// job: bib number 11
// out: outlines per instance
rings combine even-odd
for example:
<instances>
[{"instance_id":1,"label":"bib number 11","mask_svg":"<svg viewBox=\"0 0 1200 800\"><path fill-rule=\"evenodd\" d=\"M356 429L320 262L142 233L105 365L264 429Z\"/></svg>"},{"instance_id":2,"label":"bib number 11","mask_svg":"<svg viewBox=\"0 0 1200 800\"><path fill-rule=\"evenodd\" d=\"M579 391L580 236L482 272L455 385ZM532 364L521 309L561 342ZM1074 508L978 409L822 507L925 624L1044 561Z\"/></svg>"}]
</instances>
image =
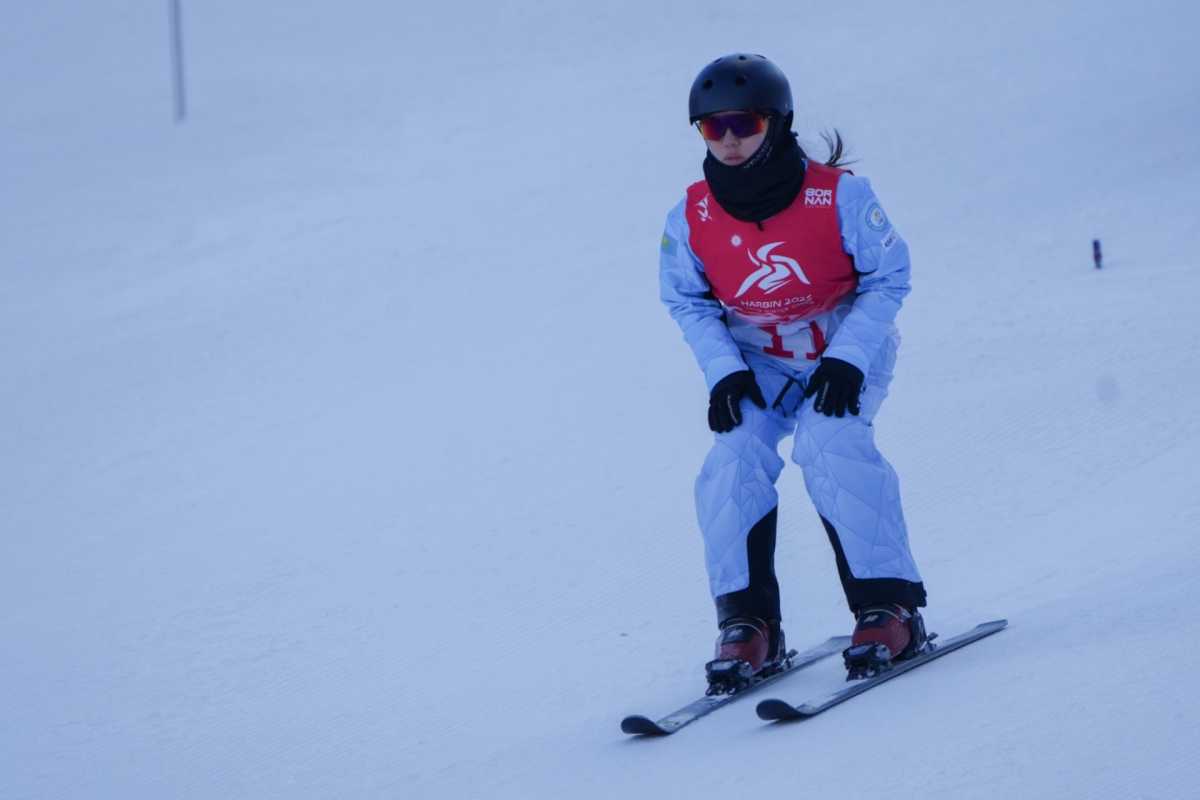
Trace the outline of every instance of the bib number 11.
<instances>
[{"instance_id":1,"label":"bib number 11","mask_svg":"<svg viewBox=\"0 0 1200 800\"><path fill-rule=\"evenodd\" d=\"M796 355L793 351L787 350L784 346L784 342L778 331L777 325L766 325L759 328L770 335L772 340L770 345L762 348L766 354L782 358L795 359ZM826 342L823 332L816 321L810 321L809 328L813 344L814 352L805 353L805 359L816 361L826 348Z\"/></svg>"}]
</instances>

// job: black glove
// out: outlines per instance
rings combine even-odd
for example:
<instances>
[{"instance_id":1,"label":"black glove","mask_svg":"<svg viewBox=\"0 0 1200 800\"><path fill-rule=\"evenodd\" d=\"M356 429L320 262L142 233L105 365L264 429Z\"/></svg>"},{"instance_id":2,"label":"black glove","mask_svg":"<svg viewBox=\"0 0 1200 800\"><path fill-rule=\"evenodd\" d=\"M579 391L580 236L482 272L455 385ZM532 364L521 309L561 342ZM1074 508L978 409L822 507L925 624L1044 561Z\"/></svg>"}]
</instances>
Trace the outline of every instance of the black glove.
<instances>
[{"instance_id":1,"label":"black glove","mask_svg":"<svg viewBox=\"0 0 1200 800\"><path fill-rule=\"evenodd\" d=\"M811 375L805 393L805 398L816 396L813 406L815 411L830 416L844 417L847 409L854 415L860 414L860 396L865 375L854 365L836 358L822 358L818 366Z\"/></svg>"},{"instance_id":2,"label":"black glove","mask_svg":"<svg viewBox=\"0 0 1200 800\"><path fill-rule=\"evenodd\" d=\"M709 426L712 431L721 433L728 432L742 423L743 419L740 407L741 400L746 396L761 409L766 409L766 403L752 371L742 370L731 374L720 380L711 390L708 417Z\"/></svg>"}]
</instances>

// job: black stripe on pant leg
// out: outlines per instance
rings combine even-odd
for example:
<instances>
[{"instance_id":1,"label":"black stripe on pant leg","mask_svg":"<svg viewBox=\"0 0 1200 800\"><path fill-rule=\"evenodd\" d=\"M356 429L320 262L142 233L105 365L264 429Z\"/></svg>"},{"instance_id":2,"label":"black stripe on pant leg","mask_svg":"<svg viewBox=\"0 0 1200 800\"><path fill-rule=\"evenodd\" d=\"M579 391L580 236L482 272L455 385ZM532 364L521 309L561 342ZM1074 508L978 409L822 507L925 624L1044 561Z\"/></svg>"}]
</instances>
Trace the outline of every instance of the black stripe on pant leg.
<instances>
[{"instance_id":1,"label":"black stripe on pant leg","mask_svg":"<svg viewBox=\"0 0 1200 800\"><path fill-rule=\"evenodd\" d=\"M890 603L902 605L911 610L926 605L926 593L922 582L913 582L898 578L858 579L852 574L838 535L832 524L821 515L821 519L834 550L839 575L850 610L854 612L873 605Z\"/></svg>"},{"instance_id":2,"label":"black stripe on pant leg","mask_svg":"<svg viewBox=\"0 0 1200 800\"><path fill-rule=\"evenodd\" d=\"M780 590L774 567L778 510L777 506L752 527L747 536L747 554L750 576L750 584L746 589L716 597L718 624L735 617L755 617L765 620L777 620L781 618L780 607Z\"/></svg>"}]
</instances>

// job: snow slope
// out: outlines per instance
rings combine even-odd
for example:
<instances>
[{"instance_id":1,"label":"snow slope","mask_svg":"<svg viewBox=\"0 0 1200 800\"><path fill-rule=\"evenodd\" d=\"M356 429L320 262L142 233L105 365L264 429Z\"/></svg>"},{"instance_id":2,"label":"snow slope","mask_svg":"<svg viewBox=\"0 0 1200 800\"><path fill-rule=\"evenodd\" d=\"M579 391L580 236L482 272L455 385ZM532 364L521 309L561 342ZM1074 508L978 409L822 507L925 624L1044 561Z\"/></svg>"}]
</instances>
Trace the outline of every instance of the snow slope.
<instances>
[{"instance_id":1,"label":"snow slope","mask_svg":"<svg viewBox=\"0 0 1200 800\"><path fill-rule=\"evenodd\" d=\"M826 4L447 2L419 8L376 0L301 4L185 3L192 118L171 126L165 5L119 0L80 4L49 0L8 10L0 34L0 454L0 798L713 797L795 791L814 796L1173 798L1193 796L1200 702L1183 684L1200 654L1200 624L1189 610L1200 569L1196 327L1200 90L1194 3ZM696 695L714 632L690 487L708 444L702 378L657 297L657 245L664 214L698 173L702 146L686 125L686 88L706 59L743 47L770 55L792 76L804 139L837 124L914 252L914 291L899 318L905 346L877 435L901 476L913 544L930 592L929 625L946 633L1001 615L1011 629L804 725L763 727L746 700L664 741L627 741L616 728L623 714L665 712ZM795 468L783 472L779 565L789 639L800 646L849 629L828 546ZM783 696L802 698L840 680L834 662L780 684ZM1091 238L1104 240L1106 269L1090 267Z\"/></svg>"}]
</instances>

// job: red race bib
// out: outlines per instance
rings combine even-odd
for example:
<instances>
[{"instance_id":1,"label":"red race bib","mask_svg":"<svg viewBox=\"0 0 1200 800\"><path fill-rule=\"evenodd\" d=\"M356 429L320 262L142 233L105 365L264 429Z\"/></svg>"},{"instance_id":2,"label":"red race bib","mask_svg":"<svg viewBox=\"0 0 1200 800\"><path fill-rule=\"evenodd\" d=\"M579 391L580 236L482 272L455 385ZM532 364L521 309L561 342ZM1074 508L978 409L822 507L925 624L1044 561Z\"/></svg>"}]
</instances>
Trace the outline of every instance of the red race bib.
<instances>
[{"instance_id":1,"label":"red race bib","mask_svg":"<svg viewBox=\"0 0 1200 800\"><path fill-rule=\"evenodd\" d=\"M760 325L799 322L829 311L858 286L852 258L843 251L836 201L837 185L841 170L809 162L801 191L789 207L759 225L734 219L719 206L704 180L688 187L686 213L692 250L700 260L715 295L722 304L748 320Z\"/></svg>"}]
</instances>

